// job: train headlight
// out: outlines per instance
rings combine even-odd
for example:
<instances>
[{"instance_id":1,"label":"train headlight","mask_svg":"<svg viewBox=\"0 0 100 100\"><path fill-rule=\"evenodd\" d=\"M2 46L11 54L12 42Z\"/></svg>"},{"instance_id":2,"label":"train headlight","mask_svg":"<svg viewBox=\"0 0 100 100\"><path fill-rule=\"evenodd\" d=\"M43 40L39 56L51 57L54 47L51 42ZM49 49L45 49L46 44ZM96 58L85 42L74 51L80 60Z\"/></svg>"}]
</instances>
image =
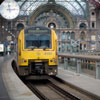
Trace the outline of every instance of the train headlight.
<instances>
[{"instance_id":1,"label":"train headlight","mask_svg":"<svg viewBox=\"0 0 100 100\"><path fill-rule=\"evenodd\" d=\"M22 58L21 63L26 63L28 61L23 59Z\"/></svg>"},{"instance_id":2,"label":"train headlight","mask_svg":"<svg viewBox=\"0 0 100 100\"><path fill-rule=\"evenodd\" d=\"M53 59L49 61L52 62L56 63L56 61L57 60Z\"/></svg>"},{"instance_id":3,"label":"train headlight","mask_svg":"<svg viewBox=\"0 0 100 100\"><path fill-rule=\"evenodd\" d=\"M54 70L55 74L57 71L58 70Z\"/></svg>"},{"instance_id":4,"label":"train headlight","mask_svg":"<svg viewBox=\"0 0 100 100\"><path fill-rule=\"evenodd\" d=\"M50 72L49 75L53 75L53 72Z\"/></svg>"},{"instance_id":5,"label":"train headlight","mask_svg":"<svg viewBox=\"0 0 100 100\"><path fill-rule=\"evenodd\" d=\"M56 63L56 60L54 58L53 62Z\"/></svg>"},{"instance_id":6,"label":"train headlight","mask_svg":"<svg viewBox=\"0 0 100 100\"><path fill-rule=\"evenodd\" d=\"M53 60L50 60L50 62L53 62Z\"/></svg>"},{"instance_id":7,"label":"train headlight","mask_svg":"<svg viewBox=\"0 0 100 100\"><path fill-rule=\"evenodd\" d=\"M21 63L25 62L23 61L25 60L21 60Z\"/></svg>"},{"instance_id":8,"label":"train headlight","mask_svg":"<svg viewBox=\"0 0 100 100\"><path fill-rule=\"evenodd\" d=\"M27 61L28 60L24 60L25 64Z\"/></svg>"}]
</instances>

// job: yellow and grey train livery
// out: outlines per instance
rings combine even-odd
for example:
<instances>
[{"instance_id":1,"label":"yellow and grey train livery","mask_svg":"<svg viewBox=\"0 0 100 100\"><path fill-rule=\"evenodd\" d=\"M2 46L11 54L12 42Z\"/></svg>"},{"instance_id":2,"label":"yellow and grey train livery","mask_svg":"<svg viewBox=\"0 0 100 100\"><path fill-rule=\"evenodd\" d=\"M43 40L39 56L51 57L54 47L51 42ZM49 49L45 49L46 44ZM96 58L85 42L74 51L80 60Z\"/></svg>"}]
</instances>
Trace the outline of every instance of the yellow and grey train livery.
<instances>
[{"instance_id":1,"label":"yellow and grey train livery","mask_svg":"<svg viewBox=\"0 0 100 100\"><path fill-rule=\"evenodd\" d=\"M42 27L36 26L38 27L29 27L25 29L24 29L19 33L18 40L18 52L17 56L18 54L17 60L18 64L17 67L19 76L41 75L53 75L53 76L57 74L57 37L55 31L53 29L45 28L47 27Z\"/></svg>"}]
</instances>

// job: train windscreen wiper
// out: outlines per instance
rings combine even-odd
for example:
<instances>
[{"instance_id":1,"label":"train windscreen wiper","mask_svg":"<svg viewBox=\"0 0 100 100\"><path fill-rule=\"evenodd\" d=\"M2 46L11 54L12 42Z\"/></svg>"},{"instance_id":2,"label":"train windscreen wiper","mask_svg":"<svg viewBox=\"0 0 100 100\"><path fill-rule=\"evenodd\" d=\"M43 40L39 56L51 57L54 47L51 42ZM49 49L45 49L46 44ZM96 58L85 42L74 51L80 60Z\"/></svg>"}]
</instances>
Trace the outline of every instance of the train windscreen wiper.
<instances>
[{"instance_id":1,"label":"train windscreen wiper","mask_svg":"<svg viewBox=\"0 0 100 100\"><path fill-rule=\"evenodd\" d=\"M33 50L37 48L36 46L30 46L27 48Z\"/></svg>"},{"instance_id":2,"label":"train windscreen wiper","mask_svg":"<svg viewBox=\"0 0 100 100\"><path fill-rule=\"evenodd\" d=\"M44 50L45 50L49 47L45 46L41 46L40 48Z\"/></svg>"}]
</instances>

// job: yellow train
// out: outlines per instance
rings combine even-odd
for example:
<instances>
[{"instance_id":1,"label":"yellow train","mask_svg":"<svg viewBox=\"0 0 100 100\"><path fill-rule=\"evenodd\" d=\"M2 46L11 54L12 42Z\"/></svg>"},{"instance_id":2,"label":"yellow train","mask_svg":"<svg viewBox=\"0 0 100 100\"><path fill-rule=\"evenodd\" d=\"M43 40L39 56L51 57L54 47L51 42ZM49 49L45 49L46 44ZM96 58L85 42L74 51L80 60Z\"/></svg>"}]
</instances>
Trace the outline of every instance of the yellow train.
<instances>
[{"instance_id":1,"label":"yellow train","mask_svg":"<svg viewBox=\"0 0 100 100\"><path fill-rule=\"evenodd\" d=\"M51 75L55 76L57 73L57 58L58 60L57 55L57 37L55 31L52 29L48 29L50 28L35 26L37 27L27 27L27 28L22 30L19 34L18 39L18 52L17 56L18 54L17 61L18 63L17 68L19 76L28 76L45 75Z\"/></svg>"}]
</instances>

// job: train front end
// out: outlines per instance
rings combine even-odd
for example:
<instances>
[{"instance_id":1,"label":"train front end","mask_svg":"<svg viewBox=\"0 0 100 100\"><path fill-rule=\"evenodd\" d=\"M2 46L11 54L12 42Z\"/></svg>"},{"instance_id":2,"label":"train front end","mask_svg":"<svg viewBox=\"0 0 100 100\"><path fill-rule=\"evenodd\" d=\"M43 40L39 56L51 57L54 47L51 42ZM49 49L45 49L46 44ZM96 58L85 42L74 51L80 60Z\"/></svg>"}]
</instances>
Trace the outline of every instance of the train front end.
<instances>
[{"instance_id":1,"label":"train front end","mask_svg":"<svg viewBox=\"0 0 100 100\"><path fill-rule=\"evenodd\" d=\"M26 29L20 32L22 33L19 34L18 43L18 71L20 76L39 75L57 75L57 37L55 31L48 28L42 27L30 27Z\"/></svg>"}]
</instances>

